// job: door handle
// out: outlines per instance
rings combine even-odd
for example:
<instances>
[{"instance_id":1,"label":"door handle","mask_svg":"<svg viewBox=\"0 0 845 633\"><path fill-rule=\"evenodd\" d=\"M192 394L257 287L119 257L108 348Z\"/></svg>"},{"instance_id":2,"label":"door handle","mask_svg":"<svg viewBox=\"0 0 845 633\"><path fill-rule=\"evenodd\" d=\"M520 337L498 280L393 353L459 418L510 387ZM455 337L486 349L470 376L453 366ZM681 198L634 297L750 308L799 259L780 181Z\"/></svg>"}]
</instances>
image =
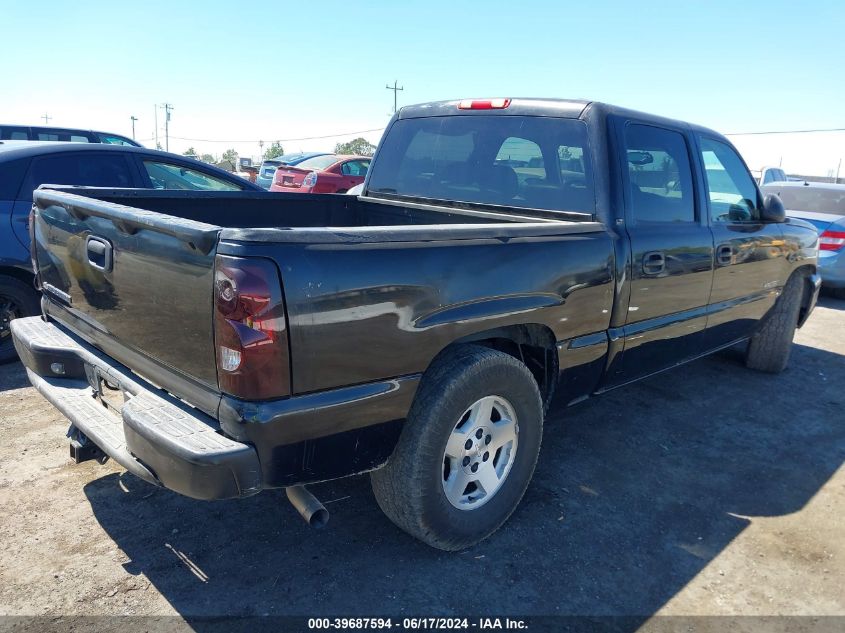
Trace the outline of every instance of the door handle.
<instances>
[{"instance_id":1,"label":"door handle","mask_svg":"<svg viewBox=\"0 0 845 633\"><path fill-rule=\"evenodd\" d=\"M731 244L723 244L718 247L717 252L717 261L720 265L725 266L731 265L733 262L733 250Z\"/></svg>"},{"instance_id":2,"label":"door handle","mask_svg":"<svg viewBox=\"0 0 845 633\"><path fill-rule=\"evenodd\" d=\"M89 235L86 241L86 252L89 265L96 269L106 272L112 270L113 258L113 252L112 245L105 239L91 235Z\"/></svg>"},{"instance_id":3,"label":"door handle","mask_svg":"<svg viewBox=\"0 0 845 633\"><path fill-rule=\"evenodd\" d=\"M665 255L661 252L653 251L645 254L642 261L642 269L645 274L652 275L659 274L665 270Z\"/></svg>"}]
</instances>

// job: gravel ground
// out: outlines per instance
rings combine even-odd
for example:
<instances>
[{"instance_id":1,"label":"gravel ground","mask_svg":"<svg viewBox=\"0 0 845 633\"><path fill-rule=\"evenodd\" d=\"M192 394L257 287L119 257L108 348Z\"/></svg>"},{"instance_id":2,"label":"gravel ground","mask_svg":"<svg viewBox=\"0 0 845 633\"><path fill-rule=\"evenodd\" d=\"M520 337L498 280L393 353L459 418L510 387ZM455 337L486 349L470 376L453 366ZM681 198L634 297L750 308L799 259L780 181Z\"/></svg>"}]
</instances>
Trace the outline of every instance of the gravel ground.
<instances>
[{"instance_id":1,"label":"gravel ground","mask_svg":"<svg viewBox=\"0 0 845 633\"><path fill-rule=\"evenodd\" d=\"M790 369L777 377L746 371L736 353L720 354L570 408L551 411L538 470L524 500L508 524L483 545L452 555L424 547L392 526L380 513L364 476L313 487L332 513L330 525L320 532L308 529L277 490L236 502L198 502L149 486L112 464L71 464L65 434L67 422L30 387L19 363L0 368L0 615L49 615L42 622L73 615L179 615L188 620L200 615L324 615L543 614L632 616L631 630L653 615L845 615L845 306L845 302L826 297L796 338Z\"/></svg>"}]
</instances>

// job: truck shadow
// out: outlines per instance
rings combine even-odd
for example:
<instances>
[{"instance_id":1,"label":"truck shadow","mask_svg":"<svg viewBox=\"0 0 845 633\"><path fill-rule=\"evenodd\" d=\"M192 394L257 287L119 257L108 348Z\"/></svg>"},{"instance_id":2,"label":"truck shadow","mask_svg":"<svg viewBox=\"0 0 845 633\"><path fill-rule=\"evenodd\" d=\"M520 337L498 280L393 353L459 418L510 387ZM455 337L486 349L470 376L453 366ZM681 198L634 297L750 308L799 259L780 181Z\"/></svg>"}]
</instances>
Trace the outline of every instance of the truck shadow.
<instances>
[{"instance_id":1,"label":"truck shadow","mask_svg":"<svg viewBox=\"0 0 845 633\"><path fill-rule=\"evenodd\" d=\"M312 487L332 513L332 520L324 531L309 530L277 490L234 502L197 502L150 486L128 475L110 475L89 483L84 490L101 525L129 558L127 572L144 575L197 631L207 628L202 616L269 615L427 616L436 614L629 616L620 630L633 630L674 596L749 525L749 517L776 516L800 510L845 460L845 433L840 423L845 394L833 386L845 384L843 356L796 344L791 369L778 377L749 372L730 354L713 357L569 409L556 408L548 420L541 457L533 483L513 518L494 537L470 550L451 554L427 548L399 531L382 516L364 476Z\"/></svg>"}]
</instances>

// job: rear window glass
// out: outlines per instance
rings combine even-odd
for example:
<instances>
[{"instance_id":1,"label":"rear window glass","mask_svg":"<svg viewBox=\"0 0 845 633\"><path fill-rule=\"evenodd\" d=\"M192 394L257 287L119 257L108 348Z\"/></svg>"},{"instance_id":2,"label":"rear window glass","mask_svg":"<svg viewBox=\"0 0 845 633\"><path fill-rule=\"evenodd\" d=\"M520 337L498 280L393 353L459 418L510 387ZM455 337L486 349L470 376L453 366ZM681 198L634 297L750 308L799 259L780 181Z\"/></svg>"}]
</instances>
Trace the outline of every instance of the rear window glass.
<instances>
[{"instance_id":1,"label":"rear window glass","mask_svg":"<svg viewBox=\"0 0 845 633\"><path fill-rule=\"evenodd\" d=\"M326 169L337 162L337 157L333 155L326 156L320 156L311 158L303 161L296 164L296 167L302 169L321 170Z\"/></svg>"},{"instance_id":2,"label":"rear window glass","mask_svg":"<svg viewBox=\"0 0 845 633\"><path fill-rule=\"evenodd\" d=\"M581 121L556 118L491 115L437 117L399 120L390 129L379 150L378 167L372 170L368 192L376 195L380 193L419 198L524 208L594 213L595 207L592 175L590 168L586 127Z\"/></svg>"},{"instance_id":3,"label":"rear window glass","mask_svg":"<svg viewBox=\"0 0 845 633\"><path fill-rule=\"evenodd\" d=\"M801 186L765 185L762 189L764 194L775 194L779 196L787 210L806 211L839 216L845 216L845 187L837 189L799 185Z\"/></svg>"}]
</instances>

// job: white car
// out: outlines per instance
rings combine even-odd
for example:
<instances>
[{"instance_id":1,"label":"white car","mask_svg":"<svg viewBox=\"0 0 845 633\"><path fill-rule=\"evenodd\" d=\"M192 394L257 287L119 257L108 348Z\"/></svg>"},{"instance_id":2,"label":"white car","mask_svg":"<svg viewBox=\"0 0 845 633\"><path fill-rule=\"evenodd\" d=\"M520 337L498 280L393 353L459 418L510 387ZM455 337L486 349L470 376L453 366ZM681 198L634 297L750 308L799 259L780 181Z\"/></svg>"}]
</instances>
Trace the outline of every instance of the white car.
<instances>
[{"instance_id":1,"label":"white car","mask_svg":"<svg viewBox=\"0 0 845 633\"><path fill-rule=\"evenodd\" d=\"M776 182L783 182L788 181L788 177L783 169L779 167L764 166L759 170L749 170L760 186Z\"/></svg>"}]
</instances>

